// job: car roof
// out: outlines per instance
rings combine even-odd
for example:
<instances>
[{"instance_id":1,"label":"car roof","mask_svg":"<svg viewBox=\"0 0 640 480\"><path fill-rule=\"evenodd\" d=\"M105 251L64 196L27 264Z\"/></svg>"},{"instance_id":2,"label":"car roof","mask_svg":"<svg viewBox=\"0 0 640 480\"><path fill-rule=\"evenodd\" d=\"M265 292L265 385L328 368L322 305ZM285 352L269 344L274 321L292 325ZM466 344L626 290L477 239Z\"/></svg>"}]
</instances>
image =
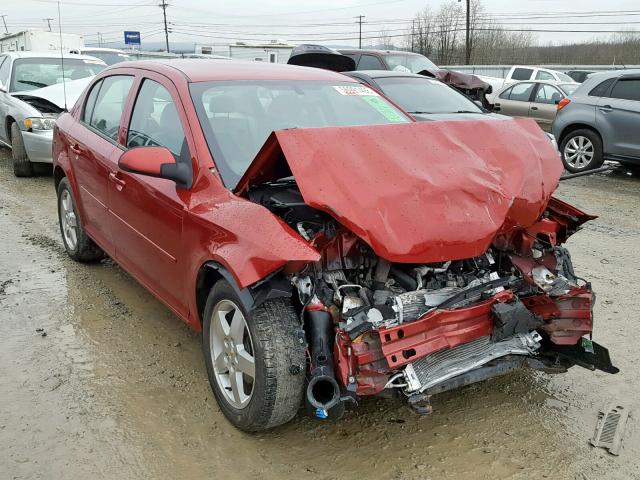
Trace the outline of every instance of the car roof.
<instances>
[{"instance_id":1,"label":"car roof","mask_svg":"<svg viewBox=\"0 0 640 480\"><path fill-rule=\"evenodd\" d=\"M400 50L390 50L370 49L364 50L366 49L337 49L337 51L343 54L370 53L383 55L388 54L396 54L421 56L420 54L413 52L404 51Z\"/></svg>"},{"instance_id":2,"label":"car roof","mask_svg":"<svg viewBox=\"0 0 640 480\"><path fill-rule=\"evenodd\" d=\"M0 55L6 55L14 59L23 58L61 58L61 51L48 51L44 52L32 51L21 51L19 52L4 52ZM103 61L94 57L86 55L76 54L72 54L64 52L64 58L67 59L73 58L74 59L78 59L98 61L103 63Z\"/></svg>"},{"instance_id":3,"label":"car roof","mask_svg":"<svg viewBox=\"0 0 640 480\"><path fill-rule=\"evenodd\" d=\"M126 62L126 64L119 63L105 70L107 73L110 69L119 68L137 68L158 71L169 75L179 72L191 82L197 82L221 80L303 80L355 82L355 80L338 73L318 68L252 61L239 61L235 60L229 61L221 59L199 59L157 59Z\"/></svg>"},{"instance_id":4,"label":"car roof","mask_svg":"<svg viewBox=\"0 0 640 480\"><path fill-rule=\"evenodd\" d=\"M584 95L597 85L606 80L613 78L628 76L633 76L635 77L640 76L640 69L623 69L619 70L600 71L590 74L573 95L576 96Z\"/></svg>"},{"instance_id":5,"label":"car roof","mask_svg":"<svg viewBox=\"0 0 640 480\"><path fill-rule=\"evenodd\" d=\"M79 48L76 48L72 50L77 50L83 52L89 51L100 52L113 53L128 54L128 52L118 49L102 47L83 47Z\"/></svg>"},{"instance_id":6,"label":"car roof","mask_svg":"<svg viewBox=\"0 0 640 480\"><path fill-rule=\"evenodd\" d=\"M577 82L550 80L520 80L522 81L511 82L506 84L497 91L501 92L515 85L526 83L530 83L547 84L555 86L569 85L570 84L581 85Z\"/></svg>"},{"instance_id":7,"label":"car roof","mask_svg":"<svg viewBox=\"0 0 640 480\"><path fill-rule=\"evenodd\" d=\"M366 76L372 79L380 78L395 77L423 78L431 78L424 75L417 74L409 72L396 71L392 70L360 70L352 72L348 72L349 76L355 76L359 75Z\"/></svg>"}]
</instances>

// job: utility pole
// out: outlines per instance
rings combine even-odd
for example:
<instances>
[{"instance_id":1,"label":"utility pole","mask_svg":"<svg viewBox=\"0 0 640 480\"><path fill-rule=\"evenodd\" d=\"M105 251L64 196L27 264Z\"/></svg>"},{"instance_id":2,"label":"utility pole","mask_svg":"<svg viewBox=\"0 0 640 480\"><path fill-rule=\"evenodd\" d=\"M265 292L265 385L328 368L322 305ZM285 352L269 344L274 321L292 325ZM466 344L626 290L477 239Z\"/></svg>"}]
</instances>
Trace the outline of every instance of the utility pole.
<instances>
[{"instance_id":1,"label":"utility pole","mask_svg":"<svg viewBox=\"0 0 640 480\"><path fill-rule=\"evenodd\" d=\"M415 31L415 20L412 20L411 39L411 52L413 52L415 51L414 47Z\"/></svg>"},{"instance_id":2,"label":"utility pole","mask_svg":"<svg viewBox=\"0 0 640 480\"><path fill-rule=\"evenodd\" d=\"M6 15L0 15L0 16L2 19L6 33L9 33L6 22L5 17L8 15L4 14Z\"/></svg>"},{"instance_id":3,"label":"utility pole","mask_svg":"<svg viewBox=\"0 0 640 480\"><path fill-rule=\"evenodd\" d=\"M48 28L50 32L52 31L51 27L51 23L50 22L55 19L51 18L44 18L43 20L47 22L48 24Z\"/></svg>"},{"instance_id":4,"label":"utility pole","mask_svg":"<svg viewBox=\"0 0 640 480\"><path fill-rule=\"evenodd\" d=\"M168 30L166 12L166 10L169 5L166 1L167 0L162 0L162 3L158 6L162 8L163 12L164 23L164 27L166 43L166 50L169 54L170 50L169 43Z\"/></svg>"},{"instance_id":5,"label":"utility pole","mask_svg":"<svg viewBox=\"0 0 640 480\"><path fill-rule=\"evenodd\" d=\"M98 42L98 47L102 47L101 33L99 32L97 32Z\"/></svg>"},{"instance_id":6,"label":"utility pole","mask_svg":"<svg viewBox=\"0 0 640 480\"><path fill-rule=\"evenodd\" d=\"M359 26L359 49L362 49L362 19L366 17L363 15L359 15L358 17L357 15Z\"/></svg>"},{"instance_id":7,"label":"utility pole","mask_svg":"<svg viewBox=\"0 0 640 480\"><path fill-rule=\"evenodd\" d=\"M465 64L468 65L470 64L470 53L471 55L470 46L470 0L466 0L466 39Z\"/></svg>"}]
</instances>

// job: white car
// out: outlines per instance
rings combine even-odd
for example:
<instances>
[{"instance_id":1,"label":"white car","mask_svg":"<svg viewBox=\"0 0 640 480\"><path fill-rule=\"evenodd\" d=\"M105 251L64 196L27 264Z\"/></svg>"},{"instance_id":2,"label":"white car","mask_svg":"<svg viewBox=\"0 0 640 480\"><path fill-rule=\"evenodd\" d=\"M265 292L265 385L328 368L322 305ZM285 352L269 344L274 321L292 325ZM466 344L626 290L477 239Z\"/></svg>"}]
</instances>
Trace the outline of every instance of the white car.
<instances>
[{"instance_id":1,"label":"white car","mask_svg":"<svg viewBox=\"0 0 640 480\"><path fill-rule=\"evenodd\" d=\"M566 83L574 83L573 79L564 73L554 70L540 67L515 65L509 71L505 78L500 78L481 75L476 75L482 80L492 85L494 94L505 86L520 81L532 80L537 81L552 81Z\"/></svg>"},{"instance_id":2,"label":"white car","mask_svg":"<svg viewBox=\"0 0 640 480\"><path fill-rule=\"evenodd\" d=\"M70 53L91 56L103 60L108 65L112 65L120 62L132 60L131 56L122 50L110 48L98 47L87 47L83 48L79 48L70 50Z\"/></svg>"},{"instance_id":3,"label":"white car","mask_svg":"<svg viewBox=\"0 0 640 480\"><path fill-rule=\"evenodd\" d=\"M56 119L62 112L71 108L86 86L94 76L106 67L105 62L94 57L77 55L61 57L61 52L8 52L0 55L0 143L12 148L13 173L17 176L32 176L34 163L52 163L52 130Z\"/></svg>"}]
</instances>

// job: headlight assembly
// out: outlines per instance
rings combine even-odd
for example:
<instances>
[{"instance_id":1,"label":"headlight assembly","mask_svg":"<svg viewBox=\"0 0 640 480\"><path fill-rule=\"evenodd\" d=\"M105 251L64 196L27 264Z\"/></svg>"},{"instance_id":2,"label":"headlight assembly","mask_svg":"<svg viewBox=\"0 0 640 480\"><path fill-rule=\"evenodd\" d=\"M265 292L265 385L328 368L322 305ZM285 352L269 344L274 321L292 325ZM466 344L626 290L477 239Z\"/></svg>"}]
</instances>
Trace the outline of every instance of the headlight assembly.
<instances>
[{"instance_id":1,"label":"headlight assembly","mask_svg":"<svg viewBox=\"0 0 640 480\"><path fill-rule=\"evenodd\" d=\"M52 130L54 126L56 119L55 117L32 117L24 119L24 126L29 130Z\"/></svg>"}]
</instances>

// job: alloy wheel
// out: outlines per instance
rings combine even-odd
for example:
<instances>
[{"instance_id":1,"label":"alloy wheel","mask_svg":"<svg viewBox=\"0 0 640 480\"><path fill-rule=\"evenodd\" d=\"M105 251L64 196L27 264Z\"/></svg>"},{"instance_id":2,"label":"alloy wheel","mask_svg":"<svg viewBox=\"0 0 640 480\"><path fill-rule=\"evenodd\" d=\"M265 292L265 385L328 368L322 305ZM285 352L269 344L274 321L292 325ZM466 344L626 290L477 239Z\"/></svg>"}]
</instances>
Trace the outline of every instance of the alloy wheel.
<instances>
[{"instance_id":1,"label":"alloy wheel","mask_svg":"<svg viewBox=\"0 0 640 480\"><path fill-rule=\"evenodd\" d=\"M230 405L237 409L241 409L247 406L253 395L256 374L253 344L244 314L236 304L228 300L222 300L213 308L210 331L210 353L216 381L225 398Z\"/></svg>"},{"instance_id":2,"label":"alloy wheel","mask_svg":"<svg viewBox=\"0 0 640 480\"><path fill-rule=\"evenodd\" d=\"M566 143L564 150L564 158L567 164L576 169L582 169L587 167L592 161L594 157L595 151L593 143L586 136L575 136Z\"/></svg>"},{"instance_id":3,"label":"alloy wheel","mask_svg":"<svg viewBox=\"0 0 640 480\"><path fill-rule=\"evenodd\" d=\"M65 242L70 250L75 250L77 244L78 232L77 218L73 206L73 202L69 190L65 189L61 194L60 205L60 219Z\"/></svg>"}]
</instances>

